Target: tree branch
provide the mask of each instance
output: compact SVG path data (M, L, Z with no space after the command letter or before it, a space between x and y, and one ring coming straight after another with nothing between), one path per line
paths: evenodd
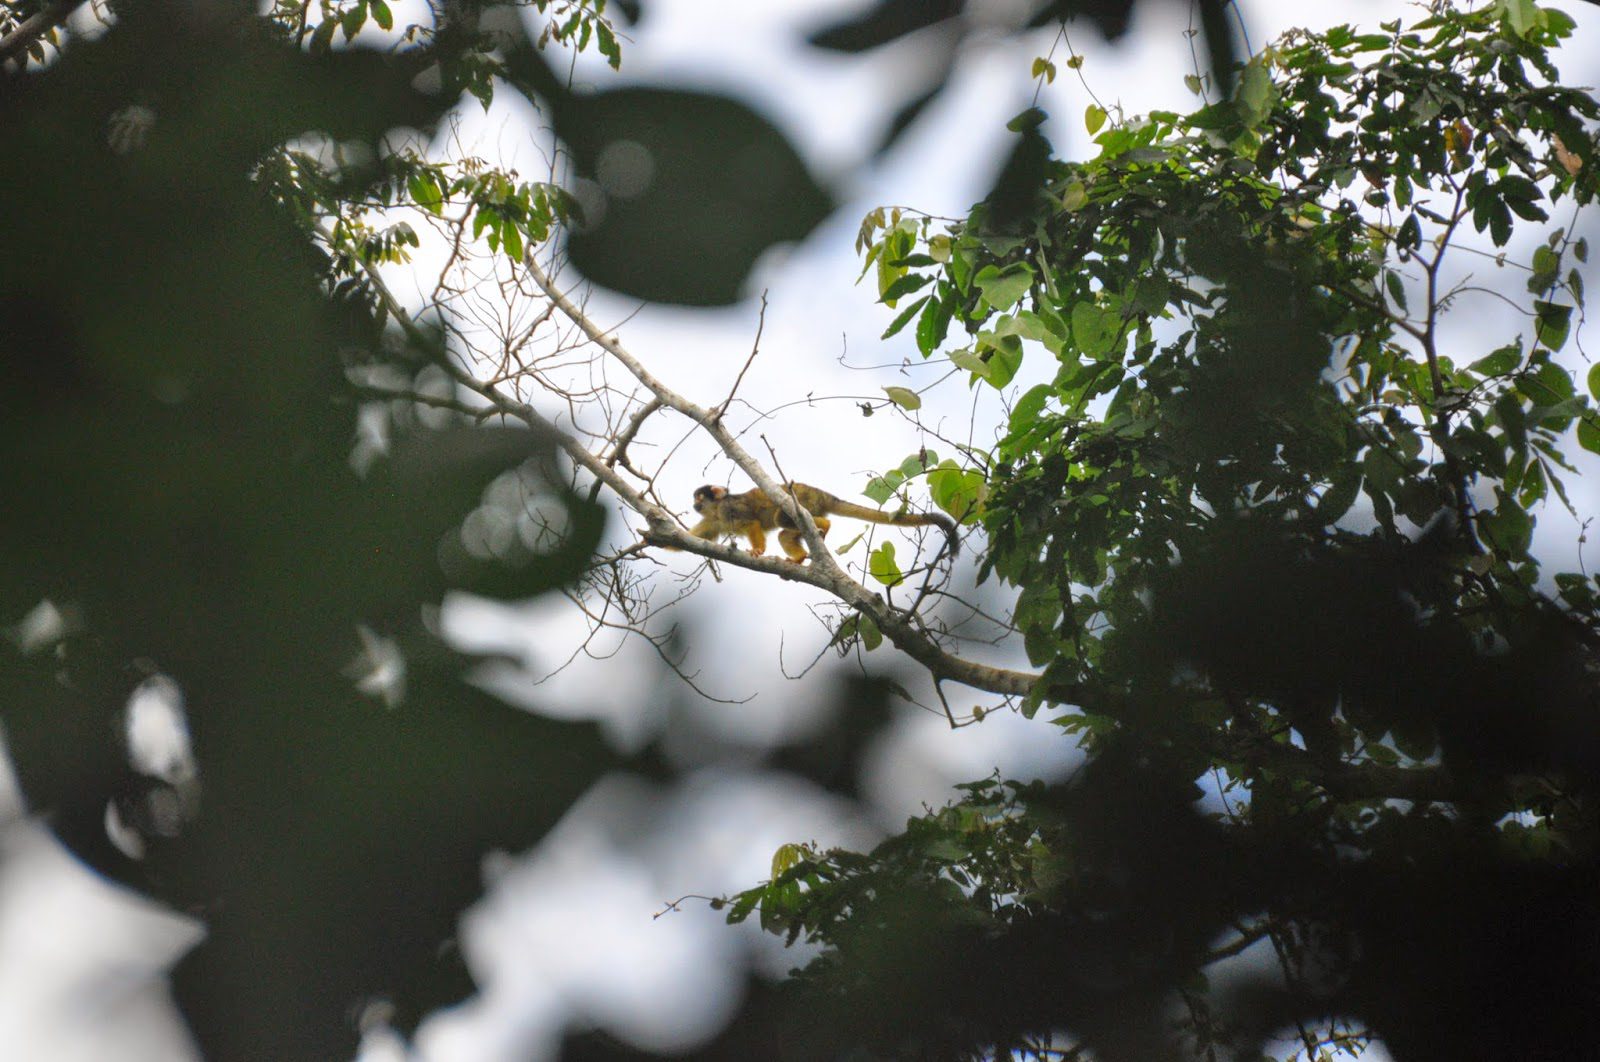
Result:
M619 457L646 418L664 406L685 415L714 438L731 459L787 510L794 502L722 425L720 411L700 406L663 384L614 336L603 331L535 265L530 274L556 307L591 341L616 358L653 395L615 435L609 456L602 458L528 404L473 376L439 346L438 338L418 325L369 262L361 266L391 317L459 385L488 402L487 409L371 386L362 389L375 397L405 398L478 416L507 415L551 437L561 450L649 524L641 543L676 550L821 589L851 609L868 617L891 643L926 670L937 686L947 681L1003 696L1025 696L1041 679L1037 674L975 662L945 650L912 614L890 605L884 598L847 575L817 536L809 539L813 562L802 566L777 557L757 557L735 547L692 536L674 514L654 502L618 472ZM1337 801L1400 799L1422 802L1452 802L1461 796L1452 776L1437 766L1402 767L1370 763L1328 765L1316 761L1292 745L1255 745L1249 749L1220 750L1260 766L1277 766L1313 783ZM1115 710L1124 698L1115 691L1059 681L1051 686L1052 701L1080 706L1089 711ZM809 512L799 510L809 533L816 536ZM331 234L319 226L319 235L331 240Z
M81 6L84 0L52 0L35 13L22 21L11 33L0 39L0 63L8 61L23 53L42 36L64 23L71 13Z
M1002 695L1025 695L1039 679L1035 674L987 665L959 657L943 649L906 614L894 608L845 573L827 549L809 512L800 507L723 425L719 410L705 408L677 393L653 375L615 336L603 330L553 282L529 253L525 258L531 276L544 293L591 341L621 362L659 401L699 424L721 448L800 528L811 553L811 563L805 566L753 557L725 547L714 547L674 529L667 535L652 521L650 535L659 543L817 586L870 618L894 645L928 670L935 680L948 680Z

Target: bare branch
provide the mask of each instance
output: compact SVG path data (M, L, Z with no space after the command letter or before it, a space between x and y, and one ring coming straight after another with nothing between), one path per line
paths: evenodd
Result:
M739 468L797 524L810 551L812 563L798 566L785 560L753 557L732 548L698 539L677 528L652 521L646 540L823 589L857 611L866 614L892 643L927 669L936 680L948 680L1003 695L1023 695L1033 688L1038 675L979 663L949 653L910 617L848 576L827 549L808 511L798 505L724 426L717 412L692 402L660 381L614 335L602 329L558 287L529 254L526 262L535 282L567 318L579 327L590 340L622 363L662 403L699 424ZM633 501L625 494L622 499L632 507Z
M768 302L767 293L763 290L758 318L756 333L750 354L737 376L727 396L716 410L716 415L719 419L726 415L727 410L732 402L745 375L759 352Z

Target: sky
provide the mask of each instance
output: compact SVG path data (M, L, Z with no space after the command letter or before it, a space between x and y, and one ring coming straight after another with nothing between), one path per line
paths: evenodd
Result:
M842 667L829 658L803 682L789 679L824 648L830 633L811 613L825 600L811 589L731 567L671 609L689 632L686 668L717 701L700 698L663 672L642 640L607 638L581 652L587 631L560 597L513 607L454 596L443 605L445 632L463 648L494 649L521 663L484 671L480 680L515 705L599 722L625 751L661 735L687 773L667 788L622 774L603 779L532 852L485 854L486 897L462 917L462 945L482 994L425 1022L410 1056L428 1062L550 1057L564 1030L595 1025L648 1048L683 1049L714 1033L734 1010L747 964L775 975L802 960L748 926L732 929L702 903L656 918L671 898L736 891L767 877L773 850L797 839L865 847L926 805L945 802L952 784L998 771L1009 777L1059 777L1074 764L1069 745L1046 723L1003 712L956 732L936 709L904 708L868 761L865 807L849 806L802 781L761 768L760 752L820 724ZM1052 48L1053 29L1025 39L994 35L965 54L943 99L883 158L859 168L900 100L894 88L918 73L917 48L895 46L865 57L838 57L805 48L804 34L862 5L828 0L647 0L648 19L629 34L620 75L585 57L577 67L577 84L654 83L727 91L760 109L788 135L820 175L842 181L839 210L802 244L773 252L761 264L742 303L719 311L653 307L596 291L588 309L669 384L706 405L724 398L762 336L729 417L759 456L770 446L788 475L848 496L922 445L916 424L887 412L863 419L855 403L891 384L919 386L933 379L906 336L877 339L892 316L856 278L855 231L866 211L887 203L958 216L989 187L1007 119L1033 102L1032 59ZM102 1058L112 1042L120 1059L193 1057L159 973L201 936L201 927L92 878L37 827L9 832L0 871L0 1042L45 1062ZM1109 46L1088 26L1071 33L1089 89L1066 72L1038 100L1051 117L1045 133L1067 157L1089 149L1081 118L1091 97L1133 113L1195 105L1182 77L1191 71L1185 4L1144 0L1127 37ZM532 109L504 93L489 112L462 106L455 138L477 153L539 174L549 144ZM1262 0L1240 4L1255 48L1294 24L1375 23L1413 9L1389 0L1322 5ZM692 489L705 480L748 486L709 445L691 438L666 461L661 482L687 513ZM927 395L922 424L953 438L995 419L994 397L955 385ZM1600 80L1600 7L1567 3L1581 27L1561 61L1570 84ZM1541 546L1558 559L1576 550L1577 526L1554 508L1541 521ZM882 649L865 662L871 672L892 675L929 705L925 679ZM365 1062L405 1059L406 1047L378 1024L361 1053ZM681 443L687 425L664 422L660 433L640 441L655 455ZM661 557L663 583L699 569L692 556ZM973 3L974 17L1005 22L1017 4ZM970 547L956 589L980 598ZM696 759L699 738L747 755ZM617 516L609 534L626 543L641 522ZM989 663L1025 665L1002 648L988 652ZM72 947L41 948L48 939L77 941ZM864 564L860 545L842 559Z

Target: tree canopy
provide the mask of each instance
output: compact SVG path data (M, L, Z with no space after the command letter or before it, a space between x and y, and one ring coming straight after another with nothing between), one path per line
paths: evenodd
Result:
M1090 105L1091 158L1059 158L1036 107L1017 116L993 192L955 223L889 207L868 214L857 242L894 336L1005 404L1003 421L893 464L864 491L879 506L927 499L958 522L1029 666L977 646L941 613L957 577L933 549L908 559L886 538L852 567L783 489L783 453L756 456L726 397L695 394L590 316L563 268L644 298L707 306L733 301L759 253L813 230L835 197L771 123L727 96L643 87L572 93L549 50L593 49L615 67L623 38L603 0L447 5L406 27L382 0L193 11L163 2L122 7L102 37L62 29L75 3L11 8L0 25L6 182L38 200L7 217L0 345L4 576L6 739L30 802L85 860L207 920L212 936L176 971L181 1004L209 1057L325 1058L349 1052L351 1005L387 994L401 1028L472 989L446 941L489 849L528 847L602 770L663 771L652 750L627 758L584 726L511 711L466 678L477 659L440 639L433 607L451 589L507 600L565 592L595 625L635 631L672 656L651 567L664 548L813 586L837 603L830 644L868 665L895 653L924 670L952 727L1010 709L1048 721L1087 758L1067 783L981 778L868 854L785 845L768 881L712 904L818 951L787 982L756 986L708 1057L1227 1057L1356 1054L1376 1038L1397 1058L1578 1056L1599 994L1600 585L1586 570L1549 572L1533 530L1552 505L1586 528L1579 463L1600 450L1600 368L1574 376L1599 163L1595 96L1562 84L1551 55L1575 23L1529 0L1433 7L1415 22L1292 34L1234 65L1217 4L1199 4L1213 60L1190 75L1198 110L1134 115ZM638 440L688 423L788 515L813 555L804 567L692 536ZM543 107L565 152L541 180L428 148L450 106L511 89ZM153 690L184 705L195 762L164 771L129 758L125 706ZM877 682L837 728L785 763L842 791L894 685ZM848 54L951 19L954 7L886 4L813 40ZM386 281L428 242L446 254L419 302ZM893 383L872 408L915 413L926 393ZM891 140L946 86L948 69L892 123ZM573 1058L628 1054L607 1039L578 1037ZM991 698L974 712L950 706L955 685ZM1128 4L1098 7L1101 28L1120 33ZM608 508L645 526L607 537ZM1041 80L1075 63L1039 58Z
M970 480L988 537L981 572L1018 589L1013 621L1040 676L1021 701L1079 739L1090 759L1072 783L1052 788L989 778L866 856L798 847L780 854L773 882L733 898L729 915L828 945L798 976L830 1045L864 1041L888 1056L964 1057L1016 1051L1118 1058L1250 1056L1287 1028L1301 1057L1357 1052L1374 1035L1397 1057L1559 1057L1580 1050L1599 983L1590 950L1597 928L1594 773L1600 748L1597 586L1588 572L1543 573L1531 536L1541 508L1570 501L1571 442L1600 453L1600 369L1581 388L1560 356L1582 311L1589 206L1597 190L1594 96L1562 85L1548 53L1574 26L1560 11L1504 2L1472 12L1441 5L1415 24L1289 34L1243 67L1235 94L1194 111L1114 120L1096 105L1084 117L1099 152L1085 161L1052 160L1027 211L999 218L988 201L955 226L900 212L868 216L860 240L882 296L925 357L946 357L976 385L1007 389L1027 358L1052 358L1045 381L1021 391ZM1505 306L1503 329L1450 327L1486 299ZM1232 961L1259 944L1277 959L1273 973ZM1218 791L1220 810L1200 810L1201 786Z

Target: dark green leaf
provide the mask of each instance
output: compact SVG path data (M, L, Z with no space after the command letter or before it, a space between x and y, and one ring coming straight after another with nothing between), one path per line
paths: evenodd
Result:
M1552 351L1560 350L1568 338L1571 314L1573 308L1569 305L1536 300L1534 304L1536 319L1536 342Z
M1353 504L1358 495L1362 480L1361 474L1352 467L1332 483L1318 499L1316 510L1318 521L1323 524L1332 524L1344 516Z
M880 301L891 305L901 297L916 291L930 283L934 278L927 274L907 274L900 277L887 286L880 295Z
M932 296L923 296L898 313L886 330L881 335L880 339L887 339L901 331L917 311L926 305Z

